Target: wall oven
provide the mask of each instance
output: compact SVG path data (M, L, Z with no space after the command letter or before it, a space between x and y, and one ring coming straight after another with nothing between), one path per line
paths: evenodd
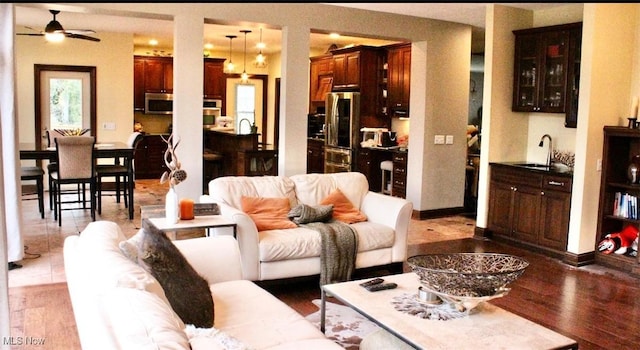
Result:
M359 134L360 97L360 93L356 92L335 92L326 94L325 107L326 114L325 121L326 126L325 143L325 172L329 173L345 171L352 171L355 165L354 158L354 151Z

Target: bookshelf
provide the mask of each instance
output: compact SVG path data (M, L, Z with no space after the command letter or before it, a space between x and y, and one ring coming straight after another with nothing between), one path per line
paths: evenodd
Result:
M634 156L640 155L640 129L631 129L626 127L610 126L605 126L603 147L601 183L595 253L595 259L596 263L607 266L636 275L640 275L640 261L637 257L625 255L599 253L597 245L606 234L619 232L628 225L640 226L637 213L634 214L633 203L638 201L631 199L640 196L640 184L630 182L627 176L627 169ZM625 193L627 198L626 204L622 204ZM621 205L626 206L621 209Z

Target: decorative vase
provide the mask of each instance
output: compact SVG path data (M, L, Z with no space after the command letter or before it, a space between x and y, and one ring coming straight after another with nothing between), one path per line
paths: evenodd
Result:
M179 201L178 196L173 186L170 186L169 190L166 195L165 202L165 219L168 224L174 224L178 222L179 218Z
M635 184L639 183L640 171L640 155L637 155L632 158L632 160L627 169L627 177L628 179L630 184Z

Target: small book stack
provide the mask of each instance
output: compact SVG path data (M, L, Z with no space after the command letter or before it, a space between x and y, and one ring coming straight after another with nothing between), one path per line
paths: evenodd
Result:
M614 216L619 216L624 218L638 220L637 205L637 197L633 195L626 193L616 192L614 196L613 213Z

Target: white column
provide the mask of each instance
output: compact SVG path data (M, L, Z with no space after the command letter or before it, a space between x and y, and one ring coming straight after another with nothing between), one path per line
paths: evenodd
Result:
M278 148L278 175L287 176L306 173L307 141L307 123L309 84L309 46L310 28L303 26L287 26L283 28L282 53L281 108L279 130L281 130Z
M180 143L176 151L177 157L181 164L181 168L187 171L187 180L179 184L176 188L179 197L197 200L202 193L202 176L203 166L202 161L203 147L202 118L203 82L203 51L204 19L201 15L179 14L174 17L174 59L173 64L174 112L172 121L173 125L174 143L179 139Z

